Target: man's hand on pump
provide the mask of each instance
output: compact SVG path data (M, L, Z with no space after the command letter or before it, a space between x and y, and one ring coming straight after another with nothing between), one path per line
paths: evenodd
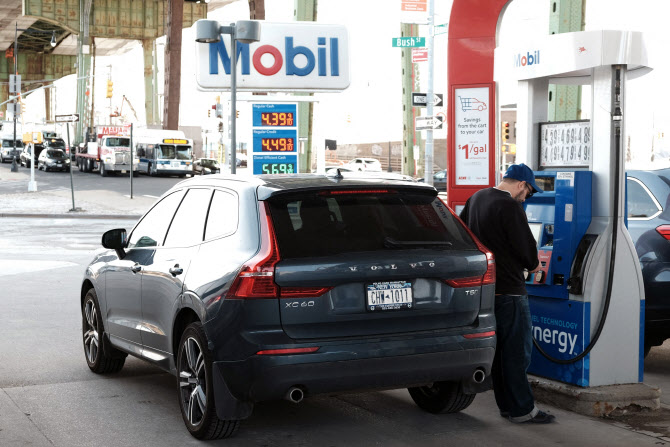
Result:
M541 266L541 264L538 260L538 265L532 270L528 272L530 273L534 273L540 270Z

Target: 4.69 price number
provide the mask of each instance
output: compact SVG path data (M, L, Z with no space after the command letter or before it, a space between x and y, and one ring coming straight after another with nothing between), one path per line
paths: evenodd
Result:
M295 163L263 163L261 166L263 174L291 174L295 172Z

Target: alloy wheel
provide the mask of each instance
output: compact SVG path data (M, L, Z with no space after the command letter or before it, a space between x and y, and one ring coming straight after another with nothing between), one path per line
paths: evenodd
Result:
M84 310L86 321L86 325L83 333L85 353L87 359L90 364L94 364L97 360L99 349L99 327L96 307L93 300L87 300Z
M182 401L182 407L186 413L189 422L193 427L197 426L202 422L207 406L207 389L205 365L205 359L200 345L195 338L189 337L184 342L181 348L182 352L179 368L179 382Z

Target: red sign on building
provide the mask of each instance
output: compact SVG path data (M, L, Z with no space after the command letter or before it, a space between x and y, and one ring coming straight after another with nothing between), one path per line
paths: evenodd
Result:
M424 48L412 48L412 63L425 62L429 61L428 60L428 50Z
M427 0L401 0L401 11L420 12L427 12Z

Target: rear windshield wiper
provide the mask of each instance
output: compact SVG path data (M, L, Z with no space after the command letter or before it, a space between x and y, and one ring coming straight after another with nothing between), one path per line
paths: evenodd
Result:
M425 247L430 247L445 248L449 247L453 245L450 241L400 241L390 237L384 237L384 246L388 248L402 248Z

